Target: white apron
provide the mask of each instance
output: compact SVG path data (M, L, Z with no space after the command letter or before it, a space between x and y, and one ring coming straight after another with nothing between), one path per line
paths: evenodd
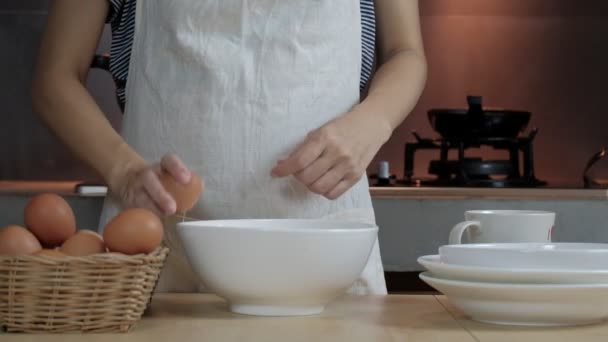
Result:
M313 130L351 109L359 100L361 41L359 0L301 0L297 1L265 0L147 0L137 2L136 28L130 67L122 135L129 144L148 161L156 162L167 152L177 153L191 169L205 178L206 187L203 197L188 216L203 219L266 218L345 218L375 222L366 176L338 200L331 201L310 192L294 178L273 179L269 172L278 159L287 155ZM189 292L199 290L198 281L189 268L175 231L175 218L166 220L166 244L172 250L158 285L158 291ZM386 294L386 288L377 241L362 276L348 292L359 294ZM102 214L101 227L118 212L118 207L108 198Z

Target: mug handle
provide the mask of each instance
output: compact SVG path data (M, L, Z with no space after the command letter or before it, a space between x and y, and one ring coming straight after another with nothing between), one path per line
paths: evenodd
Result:
M461 244L462 236L465 231L466 230L471 227L475 227L480 228L480 222L478 221L466 221L459 223L452 228L449 235L449 244Z

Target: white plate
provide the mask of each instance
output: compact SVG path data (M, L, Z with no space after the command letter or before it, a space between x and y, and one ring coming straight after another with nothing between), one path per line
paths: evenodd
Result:
M490 267L511 268L569 269L604 270L608 270L608 244L584 243L496 243L492 244L475 244L447 245L439 247L439 254L442 262L453 264Z
M425 272L420 274L420 278L428 284L447 296L450 302L474 320L487 323L507 325L542 326L578 325L596 323L608 319L608 284L560 285L483 283L448 280L434 277Z
M479 282L510 283L561 284L608 284L608 270L536 269L497 268L465 265L449 264L441 262L439 255L429 255L418 258L418 262L435 276L446 279Z

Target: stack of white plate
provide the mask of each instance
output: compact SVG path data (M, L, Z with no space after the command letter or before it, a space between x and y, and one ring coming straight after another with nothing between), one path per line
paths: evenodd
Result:
M608 319L608 244L572 243L503 243L501 244L477 244L447 245L439 248L439 254L420 257L417 261L429 271L420 275L421 279L447 296L448 300L474 320L489 323L515 325L542 326L575 325L595 323Z

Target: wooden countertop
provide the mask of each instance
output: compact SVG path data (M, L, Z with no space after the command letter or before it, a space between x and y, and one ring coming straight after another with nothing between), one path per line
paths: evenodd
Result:
M527 328L494 326L469 321L442 296L422 295L346 296L333 302L322 315L305 317L251 317L229 313L223 300L209 294L165 294L155 296L152 306L142 320L130 332L122 334L91 334L84 336L79 334L53 335L0 334L0 340L10 342L70 342L74 341L101 342L154 342L177 341L182 342L227 341L307 341L412 341L448 341L452 342L469 341L493 342L498 341L535 341L539 342L578 341L608 341L608 324L568 328Z
M608 200L608 189L540 188L525 189L519 188L467 188L445 187L370 187L371 197L377 199L436 199L440 200L459 199L479 199L530 200ZM52 181L0 181L0 194L31 194L43 192L52 192L67 196L83 196L73 192L75 186L81 182L75 181L56 182ZM103 197L105 194L93 194L94 197Z

